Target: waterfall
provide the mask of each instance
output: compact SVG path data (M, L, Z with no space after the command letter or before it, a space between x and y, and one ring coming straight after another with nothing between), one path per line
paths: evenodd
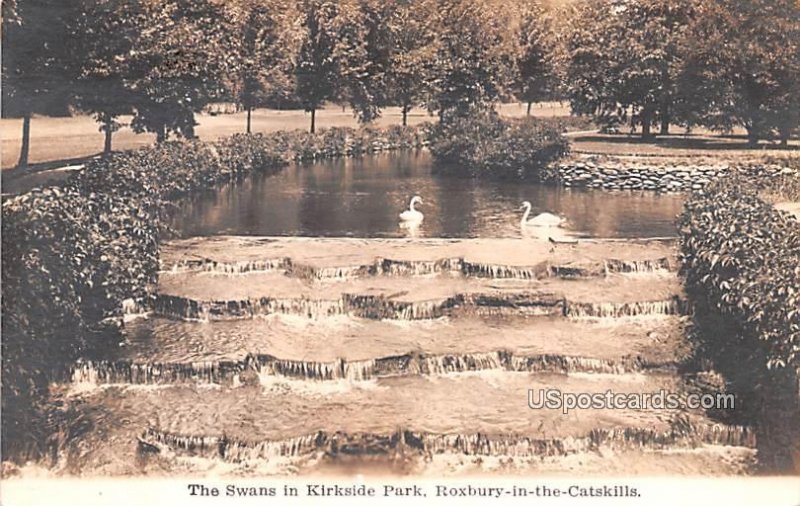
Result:
M448 272L451 273L460 273L464 262L462 258L448 258L430 261L420 261L396 260L384 258L377 260L371 273L377 275L404 276L422 276Z
M567 302L565 314L571 317L590 317L613 318L654 315L681 315L686 313L687 307L686 303L677 297L664 300L629 302L603 302L597 303Z
M198 301L178 296L160 294L155 298L154 311L161 316L189 320L200 320L204 321L219 320L248 319L259 315L280 314L299 315L314 319L347 314L344 300L340 299L332 300L323 300L300 298L276 298L264 297L251 299L227 301Z
M281 258L261 260L248 260L233 262L219 262L211 259L191 260L183 259L177 262L168 270L163 272L163 274L178 274L192 272L202 272L233 275L234 274L243 274L257 272L265 272L277 270L291 270L292 262L289 257Z
M462 272L465 276L483 277L497 279L537 279L545 276L548 270L546 263L542 263L535 266L516 266L476 263L463 261Z
M610 259L605 261L605 271L608 273L643 273L666 272L672 270L672 263L668 257L662 257L664 258L640 260L622 260Z
M437 375L455 372L475 371L491 369L498 369L505 368L499 352L484 353L449 354L439 355L420 355L418 358L418 369L420 374L433 375Z
M367 360L363 360L346 362L342 361L343 379L354 381L369 380L376 376L376 369L377 361L373 359L369 359Z
M755 432L749 426L693 425L689 431L668 430L664 431L638 427L593 429L583 436L567 436L560 438L539 438L516 434L495 435L482 433L437 434L400 429L389 434L329 432L322 431L300 436L278 440L246 441L224 436L180 435L163 432L153 428L147 429L139 440L143 443L185 455L220 459L235 463L261 459L267 460L277 457L296 457L321 452L333 457L340 455L371 455L392 454L399 451L428 455L437 454L457 454L475 456L548 457L563 456L608 448L617 450L636 449L661 449L686 447L690 448L705 444L756 448Z
M188 382L210 384L230 384L233 380L243 369L243 363L234 361L178 363L134 363L130 361L82 361L77 362L72 368L70 375L72 383L81 385L120 384L148 385L181 383Z
M378 258L373 262L355 265L319 267L296 262L287 257L262 260L246 260L234 262L222 262L209 259L197 260L181 260L162 273L167 275L200 272L233 275L261 272L282 271L287 275L309 280L343 280L369 276L425 276L444 273L458 274L466 277L531 280L548 277L581 278L601 277L611 273L640 273L669 271L674 269L673 263L667 258L636 260L623 260L613 259L578 265L558 265L545 261L529 266L481 263L465 260L462 256L432 260L405 260L385 258Z
M313 380L327 380L342 379L344 376L344 366L342 360L331 362L322 362L287 360L277 358L270 355L249 355L246 361L249 367L255 369L261 378L268 376L281 376Z
M501 350L492 352L428 354L411 352L406 354L370 359L349 361L342 359L325 362L283 359L267 354L249 353L240 361L137 363L128 360L112 361L79 360L71 369L68 376L73 384L93 386L108 384L163 385L184 383L240 385L240 373L247 371L254 371L265 385L274 376L313 381L330 381L334 380L361 381L388 377L418 375L439 375L461 372L488 370L500 370L535 373L590 373L623 374L661 367L675 366L671 364L648 364L635 359L612 360L552 354L538 355L516 355L509 351Z
M514 292L510 293L486 294L479 293L457 294L444 299L425 301L411 301L393 300L380 295L344 294L340 299L268 298L227 301L198 301L177 296L159 295L155 298L154 310L158 315L188 320L225 320L253 318L258 315L281 314L298 315L314 319L334 316L347 315L368 319L417 320L435 319L446 316L462 314L495 315L597 317L615 318L648 315L685 315L688 308L686 302L676 297L666 300L626 302L572 302L557 294L547 293Z
M640 371L641 367L637 361L618 361L603 359L557 355L516 356L509 354L506 358L507 367L514 371L561 373L581 372L586 373L621 374Z

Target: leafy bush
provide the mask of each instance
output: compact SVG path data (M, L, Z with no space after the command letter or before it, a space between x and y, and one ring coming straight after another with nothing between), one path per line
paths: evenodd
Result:
M479 178L508 179L539 179L541 172L549 163L566 155L569 149L568 142L561 134L560 129L533 119L507 121L501 119L494 113L483 113L468 117L460 118L434 126L431 130L431 149L437 173Z
M299 131L272 135L235 135L212 144L191 141L163 143L90 162L87 167L70 178L63 187L37 190L6 201L2 209L2 353L3 414L2 427L3 458L25 459L40 456L47 450L49 434L66 432L53 421L62 419L45 400L49 383L57 379L77 357L100 353L104 346L115 344L123 300L144 298L155 282L158 269L158 249L164 214L172 199L255 171L276 172L290 160L344 155L410 146L421 139L417 129L380 130L335 128L314 136Z
M41 402L49 383L61 375L64 367L81 355L89 355L114 342L124 299L143 298L156 280L161 217L167 200L253 170L278 170L284 163L272 144L260 137L234 136L215 147L197 142L174 142L117 154L94 162L68 180L64 187L36 190L3 203L2 244L3 422L3 456L31 457L44 451L49 415L43 412L47 405Z
M334 127L325 129L314 135L304 131L280 132L271 135L287 160L303 161L334 157L358 155L400 149L417 148L427 144L425 130L423 126L407 127L394 126L386 129L367 127L357 129L346 127Z
M47 391L48 383L63 373L62 367L79 355L90 353L115 335L115 327L108 325L108 317L118 316L124 299L143 295L157 272L158 223L153 198L133 198L111 192L95 192L73 183L62 189L55 188L32 192L3 204L2 306L3 396L3 454L27 458L42 452L48 418L35 408Z
M275 139L259 134L250 135L244 134L237 134L214 143L219 159L219 165L235 177L251 172L271 172L285 165L285 149Z
M797 375L800 359L800 225L787 214L778 211L759 198L758 191L764 187L764 182L742 177L733 177L711 183L705 191L692 194L680 219L682 270L686 278L686 289L694 305L699 331L696 336L702 351L729 380L740 388L749 405L748 411L760 429L759 445L762 460L770 460L771 467L790 468L792 447L799 440L795 421L800 414Z

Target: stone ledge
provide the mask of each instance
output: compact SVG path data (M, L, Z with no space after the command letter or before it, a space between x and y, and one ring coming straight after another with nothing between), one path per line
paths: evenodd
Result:
M611 190L649 190L663 192L675 192L699 190L716 178L736 172L744 174L748 177L771 177L787 175L799 175L796 169L773 163L724 161L710 162L705 158L692 164L691 159L662 159L657 164L653 161L645 162L609 157L573 157L553 164L546 169L543 180L556 183L566 187L576 187L597 188Z

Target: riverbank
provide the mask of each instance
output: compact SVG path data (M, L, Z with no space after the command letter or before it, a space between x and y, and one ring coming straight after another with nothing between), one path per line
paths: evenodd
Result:
M75 159L82 159L97 155L102 151L104 136L98 129L98 124L91 116L78 115L64 118L46 117L34 117L31 127L31 141L30 164L63 161L63 165L75 164ZM301 110L284 110L258 109L252 112L252 132L268 134L279 131L308 130L310 119L309 114ZM197 136L204 141L213 141L223 137L245 132L246 112L229 114L199 114L196 118L198 125L195 130ZM3 176L16 165L21 143L22 119L0 119L0 130L2 137L2 162ZM329 105L316 113L317 130L339 127L359 128L358 123L351 110ZM150 145L155 142L155 135L147 133L137 134L127 127L123 127L113 136L113 149L120 151ZM569 109L557 103L541 103L532 108L531 113L535 118L569 117ZM374 123L373 127L382 128L402 125L402 115L398 107L387 107ZM413 126L436 120L435 116L430 116L424 108L411 110L408 116L408 125ZM504 117L523 117L527 111L523 104L502 104L497 108ZM129 123L131 118L123 116L119 119L123 123Z
M543 180L568 187L581 187L611 190L650 190L662 192L674 192L699 190L716 178L738 174L751 178L771 178L781 176L795 176L800 174L800 156L776 158L752 155L745 159L722 156L712 157L645 157L575 154L566 159L550 164L543 176Z

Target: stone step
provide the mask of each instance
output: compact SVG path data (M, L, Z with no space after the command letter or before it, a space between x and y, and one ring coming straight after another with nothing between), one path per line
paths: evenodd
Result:
M682 317L611 319L519 318L487 317L443 318L434 320L409 322L366 320L344 317L315 320L284 315L274 315L252 319L210 322L188 322L156 317L136 319L127 323L125 329L125 346L112 348L104 357L112 361L126 360L138 363L169 362L210 362L243 360L247 353L270 354L287 360L329 362L341 359L356 361L422 352L430 355L478 353L506 350L519 355L549 355L580 356L606 360L636 359L655 364L679 361L689 354Z
M300 457L323 454L328 458L377 456L420 455L430 459L435 455L448 455L519 458L563 457L591 452L619 452L633 449L666 450L692 449L707 445L751 448L755 446L754 432L746 427L709 424L696 424L686 431L672 429L662 430L633 427L629 428L594 429L581 436L570 436L563 438L546 438L524 435L489 435L481 433L465 433L439 434L401 429L391 433L354 433L320 431L301 436L279 440L242 440L226 436L173 434L149 427L139 440L143 445L187 457L217 459L232 463L248 463L279 458L296 459Z
M605 395L607 391L628 395L632 394L685 391L686 387L679 376L646 374L597 375L532 374L502 371L482 371L443 376L406 376L382 378L364 382L318 382L278 377L262 384L255 378L236 388L190 385L78 388L73 395L81 398L81 404L91 411L92 406L102 407L103 430L128 441L135 439L143 427L154 427L169 433L202 434L224 434L231 438L253 441L286 439L318 431L357 433L389 433L397 428L441 434L524 434L545 439L583 436L591 430L635 427L659 431L669 430L676 418L687 414L683 409L573 409L565 415L561 409L529 409L528 404L529 388L537 395L544 389L556 389L564 393ZM702 412L691 415L703 418Z
M313 318L348 315L372 319L401 319L406 320L429 319L458 314L513 314L585 317L612 317L683 313L686 309L680 297L682 287L674 274L643 277L619 274L592 281L573 281L556 278L536 280L502 279L478 279L440 275L416 278L412 282L402 277L357 278L345 281L322 281L308 282L273 272L258 272L232 278L208 273L185 273L162 277L154 307L156 314L183 319L214 320L252 317L256 315L279 314L302 315Z
M258 271L277 271L298 277L338 279L371 275L420 275L443 272L460 273L467 276L528 279L553 275L567 277L600 276L608 272L644 272L676 269L674 240L580 240L574 244L554 244L547 241L507 239L368 239L326 238L287 238L216 236L167 242L161 250L162 267L165 273L196 270L230 274Z

